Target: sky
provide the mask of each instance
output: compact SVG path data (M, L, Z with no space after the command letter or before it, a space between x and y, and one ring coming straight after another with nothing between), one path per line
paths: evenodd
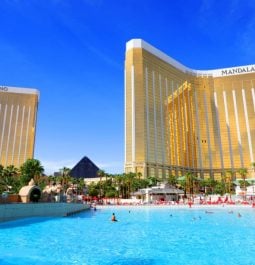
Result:
M37 122L35 149L35 158L40 160L48 175L64 167L72 168L83 156L87 156L100 168L109 173L122 173L124 169L124 66L126 41L136 38L141 38L188 67L199 70L205 70L252 64L255 64L255 0L177 0L46 0L0 0L0 85L33 88L40 90L40 98Z

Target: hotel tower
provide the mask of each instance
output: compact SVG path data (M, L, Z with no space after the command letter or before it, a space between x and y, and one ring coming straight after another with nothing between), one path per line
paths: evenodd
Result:
M211 70L193 70L183 65L141 39L133 39L126 43L125 76L125 172L141 172L143 177L154 176L160 178L166 178L170 175L182 175L190 171L199 177L205 178L209 177L218 178L227 171L237 172L242 168L246 168L251 171L251 166L255 159L255 65L250 65Z
M4 86L0 86L0 164L4 166L13 165L18 167L22 164L29 158L33 158L34 150L34 146L36 123L36 119L38 103L39 93L38 91L34 89L20 88Z

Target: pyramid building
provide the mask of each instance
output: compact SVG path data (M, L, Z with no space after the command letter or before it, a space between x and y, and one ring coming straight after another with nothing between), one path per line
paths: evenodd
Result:
M98 178L97 173L99 169L88 157L84 156L71 170L70 172L70 176L76 178Z

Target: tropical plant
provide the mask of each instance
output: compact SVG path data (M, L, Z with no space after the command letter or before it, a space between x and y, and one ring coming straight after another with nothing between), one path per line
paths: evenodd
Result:
M19 172L17 168L12 165L10 165L6 167L0 166L0 192L7 191L11 193L16 193L19 191L20 187L19 176Z
M94 197L94 196L98 196L99 194L98 188L97 190L94 186L89 186L89 188L88 192L89 196Z
M105 197L109 198L113 198L117 197L117 191L115 190L111 190L106 192Z
M213 194L214 192L215 187L217 183L217 181L211 178L209 178L201 180L200 184L203 188L204 186L205 193L208 194Z
M231 197L233 187L234 173L235 175L234 171L230 170L226 172L226 179L227 191L229 194L231 199Z
M117 192L117 196L120 197L121 193L121 184L122 180L121 175L118 174L114 176L113 180L113 184L115 187Z
M214 193L217 194L224 195L225 193L225 183L222 181L217 181L217 183L215 185L214 189Z
M149 183L148 187L149 185L149 187L156 186L159 181L156 177L152 176L149 176L147 179Z
M170 175L167 180L168 184L172 186L176 186L178 182L177 177L173 175Z
M64 192L66 192L66 191L69 187L72 182L73 184L77 181L75 179L70 176L70 169L65 167L62 167L64 168L60 171L62 172L61 176L58 176L56 179L57 182L61 183L62 189L63 187Z
M142 174L143 173L139 172L138 171L137 176L139 179L140 180L142 176Z
M248 171L246 168L240 168L239 171L238 171L241 177L242 181L240 181L240 187L243 188L244 192L244 200L246 197L246 188L248 184L246 180L246 178Z
M245 187L246 181L246 177L248 172L246 168L240 168L239 171L238 171L243 181L244 185L243 186L244 190L246 190L246 185Z
M251 165L254 172L255 172L255 162L252 162Z
M184 190L185 195L188 194L189 194L189 196L193 197L194 191L194 190L196 187L196 178L191 172L187 172L179 182L181 186Z
M35 159L28 159L26 162L21 165L20 170L21 175L20 176L20 180L22 185L27 185L31 179L34 179L36 185L37 185L41 184L39 182L42 180L41 177L44 171L44 169L39 160Z
M100 179L99 184L100 188L99 192L99 196L102 197L102 178L105 177L106 174L104 170L98 170L97 175L98 175Z
M126 196L124 197L129 198L131 194L134 190L134 185L136 174L131 172L125 175L126 193Z

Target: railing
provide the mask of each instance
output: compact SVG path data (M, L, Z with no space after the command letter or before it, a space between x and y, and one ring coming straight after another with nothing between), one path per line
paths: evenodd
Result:
M73 196L67 195L53 195L53 194L46 197L42 197L39 201L41 203L84 203L84 201L82 195L71 195ZM21 198L18 194L14 194L2 193L4 194L0 195L0 204L18 203L22 203Z

